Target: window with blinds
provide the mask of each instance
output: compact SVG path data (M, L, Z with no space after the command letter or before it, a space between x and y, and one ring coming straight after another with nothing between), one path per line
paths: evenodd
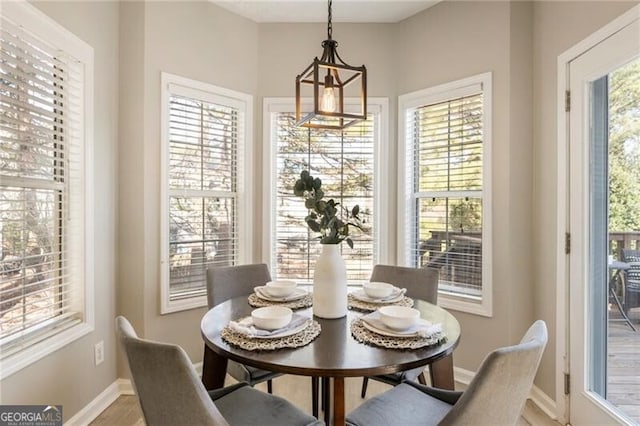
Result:
M374 206L375 196L374 192L375 148L378 135L377 129L379 114L369 114L368 119L345 129L341 132L295 127L295 112L275 112L271 115L274 158L274 169L275 186L272 203L275 214L271 239L272 265L272 274L283 279L291 279L301 282L312 282L314 266L321 249L317 234L309 230L304 220L308 213L302 198L293 195L293 186L303 170L310 170L311 174L321 179L326 199L332 198L348 209L357 204L360 208L360 216L366 223L367 233L355 232L351 237L354 242L353 250L345 243L340 245L347 269L347 279L350 284L368 281L375 261L376 231L373 226L375 217Z
M239 151L244 139L245 107L243 103L234 102L210 92L170 83L167 95L165 181L166 189L167 245L167 306L182 300L202 300L206 293L206 268L218 266L229 266L238 263L239 243L238 183L239 175Z
M90 260L85 247L85 237L91 224L86 222L85 174L85 132L87 116L85 109L85 85L91 69L91 48L85 45L78 49L53 44L50 40L58 40L59 30L56 25L24 5L13 4L4 9L0 23L0 297L0 362L13 366L7 359L24 356L22 352L87 320L86 289L91 278L85 273L85 262ZM74 43L83 44L77 38L65 32L63 36L75 39ZM37 31L25 30L36 25ZM55 345L50 342L45 345L52 349Z
M487 110L486 90L481 82L470 84L467 80L465 85L427 93L405 101L404 116L407 185L406 233L407 231L406 262L412 266L437 268L440 272L439 291L443 294L482 302L485 293L483 289L485 266L484 255L486 242L484 224L489 223L485 212L486 152L488 140L485 127Z

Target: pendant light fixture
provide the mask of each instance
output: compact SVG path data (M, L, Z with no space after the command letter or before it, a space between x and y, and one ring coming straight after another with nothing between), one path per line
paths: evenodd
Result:
M311 64L300 74L296 78L296 125L305 127L341 130L367 118L366 106L367 91L366 84L366 66L355 67L347 64L339 56L337 50L338 42L332 39L332 0L328 0L328 15L327 38L321 43L324 50L321 58L316 57ZM344 103L345 93L359 98L359 106L354 111L346 112ZM305 96L313 99L312 112L302 113L302 100Z

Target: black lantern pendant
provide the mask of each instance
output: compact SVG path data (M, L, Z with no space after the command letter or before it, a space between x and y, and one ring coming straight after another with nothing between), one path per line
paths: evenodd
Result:
M347 64L339 56L337 50L338 42L332 39L332 0L328 0L328 38L322 42L323 54L320 59L316 58L301 74L296 77L296 125L305 127L341 130L367 118L366 104L367 93L366 82L366 66L355 67ZM354 93L359 99L359 107L352 112L345 111L344 99L346 90ZM313 97L312 111L306 114L302 112L301 98L306 96Z

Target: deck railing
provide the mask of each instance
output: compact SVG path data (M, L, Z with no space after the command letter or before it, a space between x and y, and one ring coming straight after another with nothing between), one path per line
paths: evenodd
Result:
M482 241L480 232L456 233L447 233L443 231L431 231L431 238L421 242L419 255L420 265L440 269L440 280L459 288L472 288L480 289L482 285ZM614 231L609 233L609 242L610 252L616 260L622 259L622 249L633 249L640 250L640 231Z
M431 238L422 242L420 246L420 265L438 269L440 273L440 279L441 283L461 290L465 289L478 291L482 288L482 245L481 232L455 233L439 231L431 231Z
M622 259L622 249L631 249L640 250L640 231L609 231L609 254L614 256L614 259L618 260Z

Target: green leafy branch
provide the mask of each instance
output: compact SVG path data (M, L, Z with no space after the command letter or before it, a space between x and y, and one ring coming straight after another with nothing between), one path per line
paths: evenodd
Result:
M320 233L320 243L325 244L338 244L345 240L352 249L354 244L350 236L350 232L349 227L354 227L365 233L366 231L363 226L364 222L360 220L359 216L360 208L356 204L350 211L332 199L327 200L323 200L324 196L321 179L315 178L305 169L300 175L294 186L294 194L305 198L305 207L311 211L309 213L304 220L312 231ZM346 222L336 215L341 207L345 214Z

